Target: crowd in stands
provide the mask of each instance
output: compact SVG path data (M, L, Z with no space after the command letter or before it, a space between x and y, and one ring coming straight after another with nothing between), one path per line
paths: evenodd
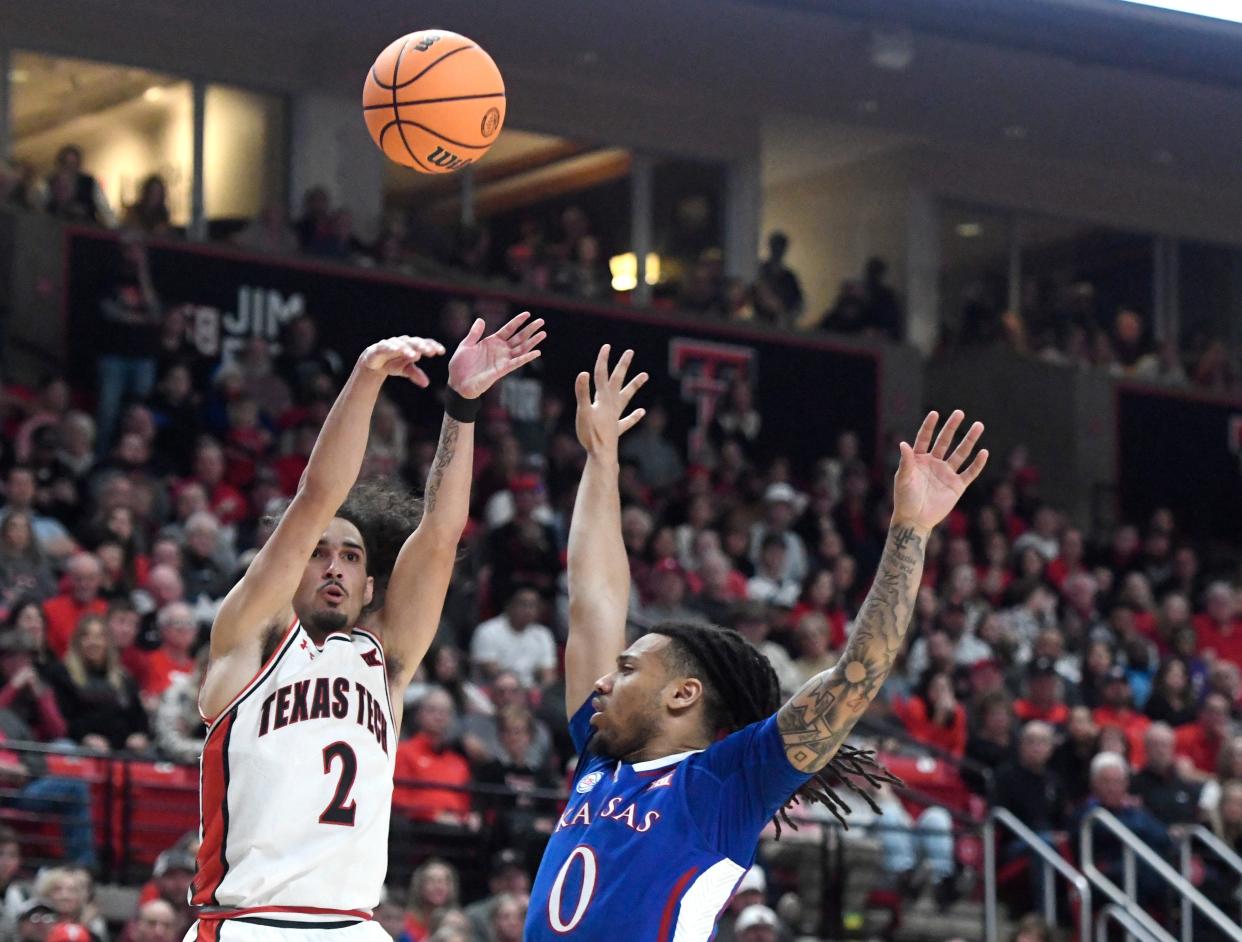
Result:
M326 188L316 186L305 192L296 218L272 203L241 229L230 229L219 238L252 251L306 255L414 275L498 279L530 291L559 293L591 301L624 301L626 293L614 292L604 242L581 207L570 206L545 219L536 210L522 222L517 239L511 245L495 246L485 221L451 235L395 213L387 213L374 240L360 237L350 208L334 205ZM1235 394L1242 390L1242 367L1224 339L1200 328L1184 339L1155 340L1148 319L1135 308L1106 309L1090 279L1082 278L1055 290L1038 279L1026 279L1020 309L1010 312L988 302L982 290L975 292L962 311L960 328L942 338L945 349L1001 345L1048 363ZM882 258L869 259L861 278L845 280L831 306L818 315L808 312L798 276L784 263L790 241L783 233L773 232L754 282L725 276L722 251L713 245L697 251L690 260L671 260L674 275L653 288L652 306L722 320L899 340L905 335L901 300L886 280L888 266ZM0 202L48 213L68 221L124 228L147 236L170 237L180 234L172 225L164 180L155 174L142 181L137 198L117 217L96 179L83 168L80 148L70 145L59 151L53 171L42 181L31 167L0 163Z
M346 368L342 356L323 346L309 317L291 322L278 355L253 339L236 362L210 373L151 284L141 243L129 241L123 268L101 298L99 314L110 326L94 390L51 374L35 389L7 386L0 401L0 739L192 763L205 736L196 702L207 632L219 602L271 531L270 517L292 493ZM964 761L968 783L1056 843L1094 806L1112 810L1160 852L1170 852L1177 827L1201 821L1242 852L1242 567L1238 556L1197 545L1166 510L1102 533L1083 533L1040 490L1040 473L1018 448L929 539L925 575L907 645L868 720L879 742L899 726L936 754ZM497 853L484 906L466 906L453 865L431 859L378 915L400 940L519 939L529 876L559 812L555 796L572 762L558 652L566 637L564 545L581 465L565 391L514 378L539 400L535 420L512 418L503 386L480 420L472 516L436 643L409 691L397 763L396 824L491 842ZM769 655L787 694L836 660L870 583L887 527L892 455L876 463L847 431L806 469L771 451L748 384L737 382L698 454L671 439L659 405L622 446L623 533L634 577L630 627L635 635L665 619L702 619L737 630ZM87 909L94 840L83 784L42 774L35 755L0 748L0 810L61 807L69 867L44 872L32 892L17 891L21 847L0 831L0 904L24 942L86 942L51 925L67 920L108 942ZM380 399L362 476L395 476L420 489L430 468L438 429L411 426L392 401ZM905 818L913 832L885 843L885 856L912 893L931 875L947 899L958 876L942 818ZM351 246L347 221L329 207L317 194L294 228L267 217L240 237L255 248ZM829 321L887 333L898 311L881 264L869 266L865 285L837 302ZM139 942L165 942L189 914L158 887L125 931ZM781 922L761 890L755 904L733 913L723 939L775 939ZM786 311L798 311L802 294L774 237L760 280ZM50 189L102 223L98 189L68 155L61 171L79 176ZM441 319L445 345L456 343L470 323L452 301ZM1202 886L1220 900L1237 888L1209 866ZM152 184L137 215L158 221L159 186ZM182 847L154 878L158 884L188 852ZM879 795L881 806L904 815L892 795Z
M485 221L452 234L396 212L385 214L374 240L359 235L349 207L333 205L329 191L318 185L304 193L298 214L291 216L280 205L270 204L243 226L225 226L216 237L250 251L302 255L416 276L448 276L500 281L534 292L550 292L598 302L626 301L627 292L614 292L604 240L582 207L571 205L551 215L536 208L521 222L515 241L497 246ZM669 275L653 288L652 307L722 320L760 323L788 329L819 329L846 334L869 334L899 339L902 333L902 310L895 291L885 283L887 265L880 259L869 260L864 278L847 281L833 307L809 318L798 276L785 264L788 238L780 232L771 234L767 253L753 282L725 276L722 250L715 244L693 249L689 258L664 259ZM50 175L41 179L31 166L0 163L0 203L46 213L66 221L122 229L144 237L178 238L185 232L172 224L165 181L157 174L143 179L134 202L115 212L95 177L82 167L82 150L69 144L60 151Z
M1136 306L1111 306L1103 301L1091 279L1083 277L1055 289L1038 278L1025 280L1018 310L1006 310L986 300L986 291L974 291L961 312L961 327L941 338L943 350L965 350L999 346L1047 363L1079 370L1099 370L1116 377L1157 382L1177 386L1192 386L1217 393L1237 395L1242 392L1242 366L1224 338L1199 325L1181 338L1156 339L1151 321Z

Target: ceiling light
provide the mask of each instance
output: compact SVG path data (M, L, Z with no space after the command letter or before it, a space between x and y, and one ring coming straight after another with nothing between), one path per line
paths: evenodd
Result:
M1164 148L1153 153L1152 157L1152 161L1157 164L1164 166L1171 166L1175 161L1175 156L1169 151Z
M590 50L582 52L579 57L581 63L588 66L597 64L599 60L599 56L597 52Z
M1003 130L1003 133L1006 138L1012 140L1022 140L1027 138L1029 133L1028 129L1024 126L1017 124L1007 125Z
M18 68L12 68L9 72L9 81L15 84L21 84L29 81L30 75L29 70Z
M866 99L868 100L863 100L858 103L858 110L863 113L870 114L876 113L879 109L879 102L874 99Z
M151 86L145 90L142 97L149 102L158 102L162 100L164 96L164 91L161 87L155 86Z
M983 226L977 222L963 222L956 225L955 230L957 235L962 238L976 238L982 235L983 231Z

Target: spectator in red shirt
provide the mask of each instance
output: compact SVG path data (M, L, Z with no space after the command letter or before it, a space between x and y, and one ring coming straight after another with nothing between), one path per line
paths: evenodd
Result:
M1144 736L1151 720L1133 709L1128 675L1121 665L1112 665L1104 677L1101 705L1093 711L1093 719L1098 726L1119 728L1124 734L1130 746L1130 760L1133 767L1142 767L1146 762Z
M1027 670L1027 697L1016 701L1013 706L1013 714L1023 723L1036 720L1063 727L1069 717L1069 709L1063 699L1062 684L1054 661L1044 656L1031 660Z
M279 485L283 494L288 497L294 494L303 473L308 463L310 454L318 437L318 426L309 422L300 422L294 431L292 450L275 461L273 465L278 476Z
M907 700L900 711L912 736L919 741L932 745L959 758L964 754L967 738L967 721L965 709L959 704L954 694L951 676L948 672L931 670L925 675L916 694Z
M446 692L438 688L430 691L419 702L416 713L416 734L398 745L394 777L397 783L393 807L411 820L461 826L471 823L471 794L458 789L471 784L470 768L466 758L446 737L456 718L452 701ZM415 785L444 787L409 787Z
M127 600L118 600L110 603L106 615L108 633L124 667L141 687L145 684L148 652L141 650L136 644L141 623L141 619L133 605Z
M1199 638L1199 651L1206 656L1211 656L1242 665L1242 615L1237 610L1232 586L1228 582L1219 581L1210 585L1205 594L1205 612L1195 617L1193 622Z
M161 646L147 656L146 671L142 691L145 698L153 702L170 686L176 676L191 673L195 665L190 652L197 635L197 624L190 606L183 602L173 602L163 607L157 614L157 624L160 632Z
M194 473L190 480L198 482L205 489L209 508L222 524L231 525L242 521L247 515L248 506L244 496L225 480L226 464L224 452L220 444L213 439L204 436L196 447L193 467Z
M823 615L831 625L830 647L836 650L843 649L845 642L846 614L837 597L835 580L831 571L827 569L819 569L810 574L804 582L801 598L794 607L789 618L789 624L794 625L798 624L804 615L811 612Z
M102 578L102 568L97 558L87 553L80 553L71 558L66 566L70 589L44 602L44 612L47 618L47 643L50 650L58 657L63 657L68 649L70 640L79 621L85 615L92 614L103 615L107 609L107 602L99 595Z
M1060 591L1067 577L1076 573L1087 572L1084 561L1085 550L1083 537L1080 530L1073 528L1065 530L1061 538L1059 555L1049 563L1046 572L1046 578Z
M1179 762L1179 772L1190 781L1202 782L1212 777L1216 770L1220 752L1231 731L1229 704L1226 697L1218 693L1209 693L1203 702L1197 722L1178 727L1175 732L1175 752L1183 761Z
M39 740L47 742L63 738L67 732L67 726L51 689L43 680L35 664L34 658L37 648L32 639L21 633L14 631L0 636L0 708L14 713L30 728Z

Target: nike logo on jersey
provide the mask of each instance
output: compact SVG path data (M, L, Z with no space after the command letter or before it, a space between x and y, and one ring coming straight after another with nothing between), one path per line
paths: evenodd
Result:
M377 667L381 667L383 666L377 651L373 650L368 650L361 655L364 662L370 666Z
M316 720L345 720L352 716L357 724L373 734L384 752L388 753L388 723L383 706L361 682L353 682L343 677L333 678L320 677L314 679L313 693L311 689L312 679L307 679L283 686L263 700L258 736L262 737L273 731L301 722Z
M653 810L640 814L635 803L631 803L622 810L625 800L621 797L613 797L595 814L596 818L617 821L638 833L647 833L661 817L661 812ZM589 801L584 801L577 809L564 811L559 821L555 831L576 826L589 826L592 822L592 812Z

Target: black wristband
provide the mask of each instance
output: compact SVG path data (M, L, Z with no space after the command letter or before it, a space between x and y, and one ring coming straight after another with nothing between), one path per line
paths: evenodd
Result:
M462 396L449 386L447 390L445 405L445 412L451 418L459 422L468 423L475 422L482 406L482 401L481 397L471 399Z

